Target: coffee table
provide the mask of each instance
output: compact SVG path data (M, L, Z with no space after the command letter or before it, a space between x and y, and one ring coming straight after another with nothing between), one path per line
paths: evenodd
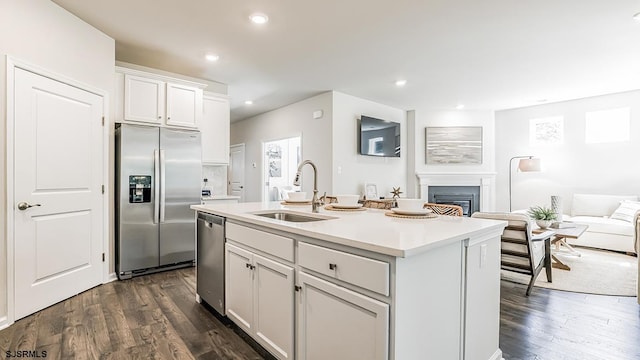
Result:
M555 246L555 253L558 253L561 246L567 249L566 253L576 256L580 256L582 255L564 240L568 238L577 239L588 229L588 225L578 224L572 224L576 226L572 227L553 229L547 229L555 232L551 240L551 244ZM552 262L552 267L570 271L570 267L560 260L552 253L551 257L554 262Z

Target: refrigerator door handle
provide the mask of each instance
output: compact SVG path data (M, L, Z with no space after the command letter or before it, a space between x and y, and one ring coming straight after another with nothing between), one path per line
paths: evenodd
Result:
M153 222L155 224L159 223L159 211L160 207L159 203L160 193L160 170L159 151L154 149L154 207Z
M159 214L161 223L164 223L165 219L165 196L166 198L165 183L166 176L165 169L165 150L159 150L160 156L160 203L159 205L160 209Z

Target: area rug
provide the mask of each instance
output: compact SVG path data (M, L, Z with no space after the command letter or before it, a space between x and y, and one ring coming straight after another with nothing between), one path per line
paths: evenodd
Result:
M601 295L636 296L637 291L638 265L638 258L624 254L608 251L583 248L575 248L583 255L579 257L562 254L555 255L572 269L569 271L553 268L552 273L553 283L547 282L545 270L540 273L534 286L558 290ZM525 275L502 270L501 279L527 285L531 277Z

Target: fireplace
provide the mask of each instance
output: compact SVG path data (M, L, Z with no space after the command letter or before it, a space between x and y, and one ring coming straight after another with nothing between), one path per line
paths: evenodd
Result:
M462 206L464 216L470 216L475 212L480 210L480 186L429 186L428 191L428 202L439 204L447 204Z
M470 211L471 215L474 211L490 212L495 211L495 173L481 172L446 172L437 173L432 172L428 173L415 173L418 180L418 193L420 198L426 201L433 200L429 195L433 192L431 188L445 187L453 188L448 193L457 194L468 188L475 188L468 193L472 192L477 195L473 200L474 203ZM454 201L457 199L449 199Z

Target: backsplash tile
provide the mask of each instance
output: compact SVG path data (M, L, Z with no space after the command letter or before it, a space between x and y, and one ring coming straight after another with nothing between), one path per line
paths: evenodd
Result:
M207 188L211 190L212 195L223 195L227 194L227 166L223 165L221 166L203 166L202 173L202 177L208 179ZM204 182L202 182L203 187L204 189Z

